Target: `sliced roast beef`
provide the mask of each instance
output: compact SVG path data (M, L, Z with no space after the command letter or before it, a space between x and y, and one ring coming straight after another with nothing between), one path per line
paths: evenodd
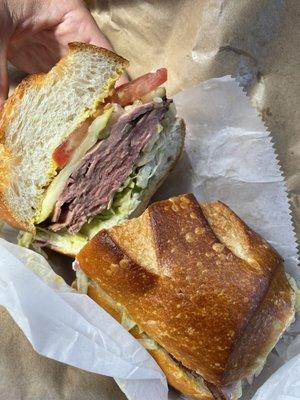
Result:
M143 104L121 115L117 121L110 127L108 138L99 142L87 153L76 170L72 173L57 201L52 219L51 230L59 230L66 227L71 234L79 231L83 224L107 208L110 199L132 172L134 164L138 158L141 151L155 133L157 128L157 124L161 121L169 106L171 100L167 100L160 103L151 103Z

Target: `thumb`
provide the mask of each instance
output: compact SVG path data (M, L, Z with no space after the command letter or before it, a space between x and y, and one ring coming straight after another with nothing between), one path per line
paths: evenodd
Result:
M94 45L108 49L114 51L114 50L110 42L97 25L96 21L88 10L85 7L83 10L82 19L85 23L85 28L84 32L88 38L87 42ZM119 86L123 84L128 82L128 76L126 72L117 80L116 86ZM86 41L84 37L82 41Z
M7 47L0 43L0 107L2 104L6 99L8 95L8 81L7 60Z

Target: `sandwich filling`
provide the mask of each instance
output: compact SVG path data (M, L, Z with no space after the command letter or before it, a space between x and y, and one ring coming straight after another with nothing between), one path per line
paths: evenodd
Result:
M162 120L169 107L171 100L163 100L157 103L152 102L139 105L131 110L125 112L108 128L108 137L98 143L87 153L68 179L56 203L52 219L53 224L49 227L55 231L65 228L71 233L78 233L83 225L93 217L97 215L107 208L115 193L130 176L142 150L156 134Z
M35 245L43 247L49 245L53 248L62 248L69 254L77 254L84 245L101 229L108 228L119 223L133 214L142 202L149 187L157 180L157 176L163 176L166 170L166 166L174 156L174 144L180 130L180 123L176 118L176 110L171 100L166 100L163 91L158 94L164 96L159 98L156 90L154 98L147 97L148 103L137 102L133 105L124 108L118 105L114 104L92 123L86 138L67 165L62 169L49 186L44 199L42 209L37 222L37 234L33 239ZM26 237L26 244L23 239L21 244L28 246L31 242Z
M176 117L176 112L172 100L166 99L165 89L161 86L167 79L167 72L164 67L156 71L146 74L113 90L105 101L99 105L99 109L81 125L57 148L53 151L52 159L56 167L57 174L45 190L34 219L37 235L21 234L19 243L28 248L31 244L35 247L49 246L55 249L63 249L66 254L75 254L101 229L108 228L131 216L151 193L151 189L157 186L160 180L178 155L174 150L178 145L178 137L182 127Z

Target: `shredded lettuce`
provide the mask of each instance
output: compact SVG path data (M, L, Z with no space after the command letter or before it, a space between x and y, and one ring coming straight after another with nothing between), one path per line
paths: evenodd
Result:
M148 338L144 338L142 339L138 339L139 343L143 345L143 347L147 349L148 350L158 350L159 348L159 344L158 346L157 342L152 339Z
M136 323L132 320L127 311L123 311L121 319L121 323L124 328L128 331L129 331L134 327L136 326Z
M81 293L86 294L88 293L88 289L90 282L88 277L79 267L76 271L76 281L77 291Z
M73 255L78 253L84 246L88 241L88 237L85 236L79 233L74 235L69 234L65 229L60 231L57 233L43 228L37 227L37 231L34 240L39 241L44 241L45 246L49 246L55 249L56 248L62 251L67 254Z
M153 166L153 162L149 162L151 163L147 164L142 168L140 170L137 176L136 177L136 186L142 189L144 189L147 187L149 179L152 177L156 168L154 164Z
M27 232L20 232L18 236L18 237L17 241L19 246L23 247L28 248L30 247L34 238L33 235Z

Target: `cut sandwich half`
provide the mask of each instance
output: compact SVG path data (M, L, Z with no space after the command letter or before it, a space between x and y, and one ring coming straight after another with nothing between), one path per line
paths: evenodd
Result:
M100 232L83 248L76 258L77 284L78 290L85 292L114 317L147 348L165 373L170 384L184 394L198 400L234 400L240 397L243 380L250 379L262 369L267 356L294 318L295 294L286 277L281 258L272 247L248 227L225 205L219 202L199 204L192 195L183 195L178 197L152 204L140 217L132 219L112 228Z
M102 228L112 226L129 217L141 213L151 197L179 157L183 146L184 134L184 123L176 117L172 101L166 98L165 90L159 86L167 79L166 69L160 69L114 89L115 83L128 64L126 60L107 50L80 43L71 43L69 52L49 73L30 76L21 83L5 104L0 119L0 169L1 173L0 198L0 218L24 232L19 243L28 246L33 240L36 245L47 246L63 253L74 256L90 238Z

